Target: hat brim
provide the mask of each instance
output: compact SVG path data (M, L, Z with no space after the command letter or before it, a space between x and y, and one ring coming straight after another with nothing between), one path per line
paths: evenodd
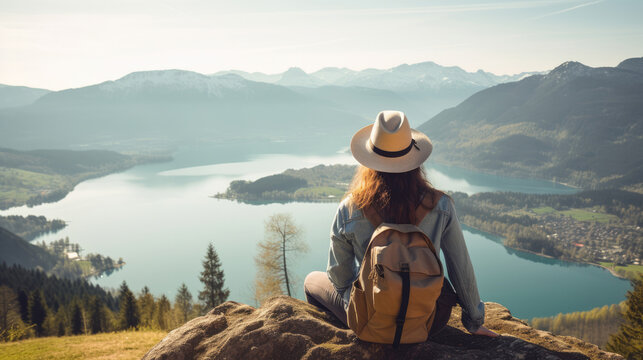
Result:
M370 146L369 142L371 131L374 125L369 125L359 130L353 137L351 141L351 151L354 158L361 164L366 167L377 171L391 173L401 173L410 171L421 166L428 158L432 151L432 142L425 134L417 130L411 129L412 137L416 142L418 148L413 148L405 155L393 158L382 156L374 152Z

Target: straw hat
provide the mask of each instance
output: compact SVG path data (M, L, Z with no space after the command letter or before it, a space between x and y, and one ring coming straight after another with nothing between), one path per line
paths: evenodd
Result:
M393 173L400 173L409 171L421 166L432 152L432 142L426 135L419 131L410 128L408 120L403 112L397 111L383 111L378 114L374 123L359 130L353 137L351 141L351 151L354 158L365 167L382 172Z

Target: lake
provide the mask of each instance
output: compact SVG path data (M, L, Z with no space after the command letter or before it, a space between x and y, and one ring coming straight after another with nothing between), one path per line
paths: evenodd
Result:
M304 239L311 249L308 253L297 257L294 267L297 276L296 297L304 298L300 283L309 271L325 269L328 251L330 225L337 207L336 203L300 203L252 205L211 198L213 194L224 191L232 179L254 179L290 168L310 167L320 164L355 163L345 149L331 153L318 149L308 149L297 155L289 155L293 145L276 142L239 147L232 144L203 144L178 148L172 162L138 166L127 171L84 182L61 201L29 208L19 207L0 212L4 215L42 215L67 221L68 226L57 233L45 235L36 240L50 241L68 236L72 242L80 243L84 253L96 252L117 259L121 256L127 263L123 269L94 281L104 287L117 288L124 279L136 293L147 285L154 295L166 294L172 301L181 283L186 283L195 298L202 287L198 279L207 245L212 241L222 261L231 300L252 304L252 285L255 274L256 243L264 237L264 221L272 214L289 212L304 230ZM528 318L589 309L623 301L630 282L612 276L609 272L598 267L555 260L505 248L498 238L465 227L465 236L475 270L482 299L502 303L517 317ZM512 178L482 174L462 169L432 164L427 162L427 173L434 186L444 190L464 191L470 194L483 191L518 191L534 193L571 193L574 189L540 180Z

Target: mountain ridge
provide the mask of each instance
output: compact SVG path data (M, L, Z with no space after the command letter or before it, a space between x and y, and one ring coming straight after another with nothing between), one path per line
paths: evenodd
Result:
M435 144L434 159L480 170L505 173L526 177L555 178L581 187L639 186L636 178L643 173L643 165L639 159L630 155L643 152L643 74L616 67L589 67L577 62L565 62L545 75L534 75L517 82L501 84L476 93L457 106L443 111L419 127L433 139Z

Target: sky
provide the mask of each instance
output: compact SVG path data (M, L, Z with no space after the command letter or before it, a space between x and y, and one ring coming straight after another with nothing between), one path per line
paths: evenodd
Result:
M368 68L390 68L398 65L430 61L447 66L459 66L468 71L484 70L498 74L548 70L570 59L592 66L615 66L624 59L643 56L643 0L423 0L349 0L233 0L0 0L0 83L57 90L85 86L119 78L136 70L183 69L209 74L224 70L235 69L253 72L278 73L296 65L309 73L328 66L346 67L356 70Z

